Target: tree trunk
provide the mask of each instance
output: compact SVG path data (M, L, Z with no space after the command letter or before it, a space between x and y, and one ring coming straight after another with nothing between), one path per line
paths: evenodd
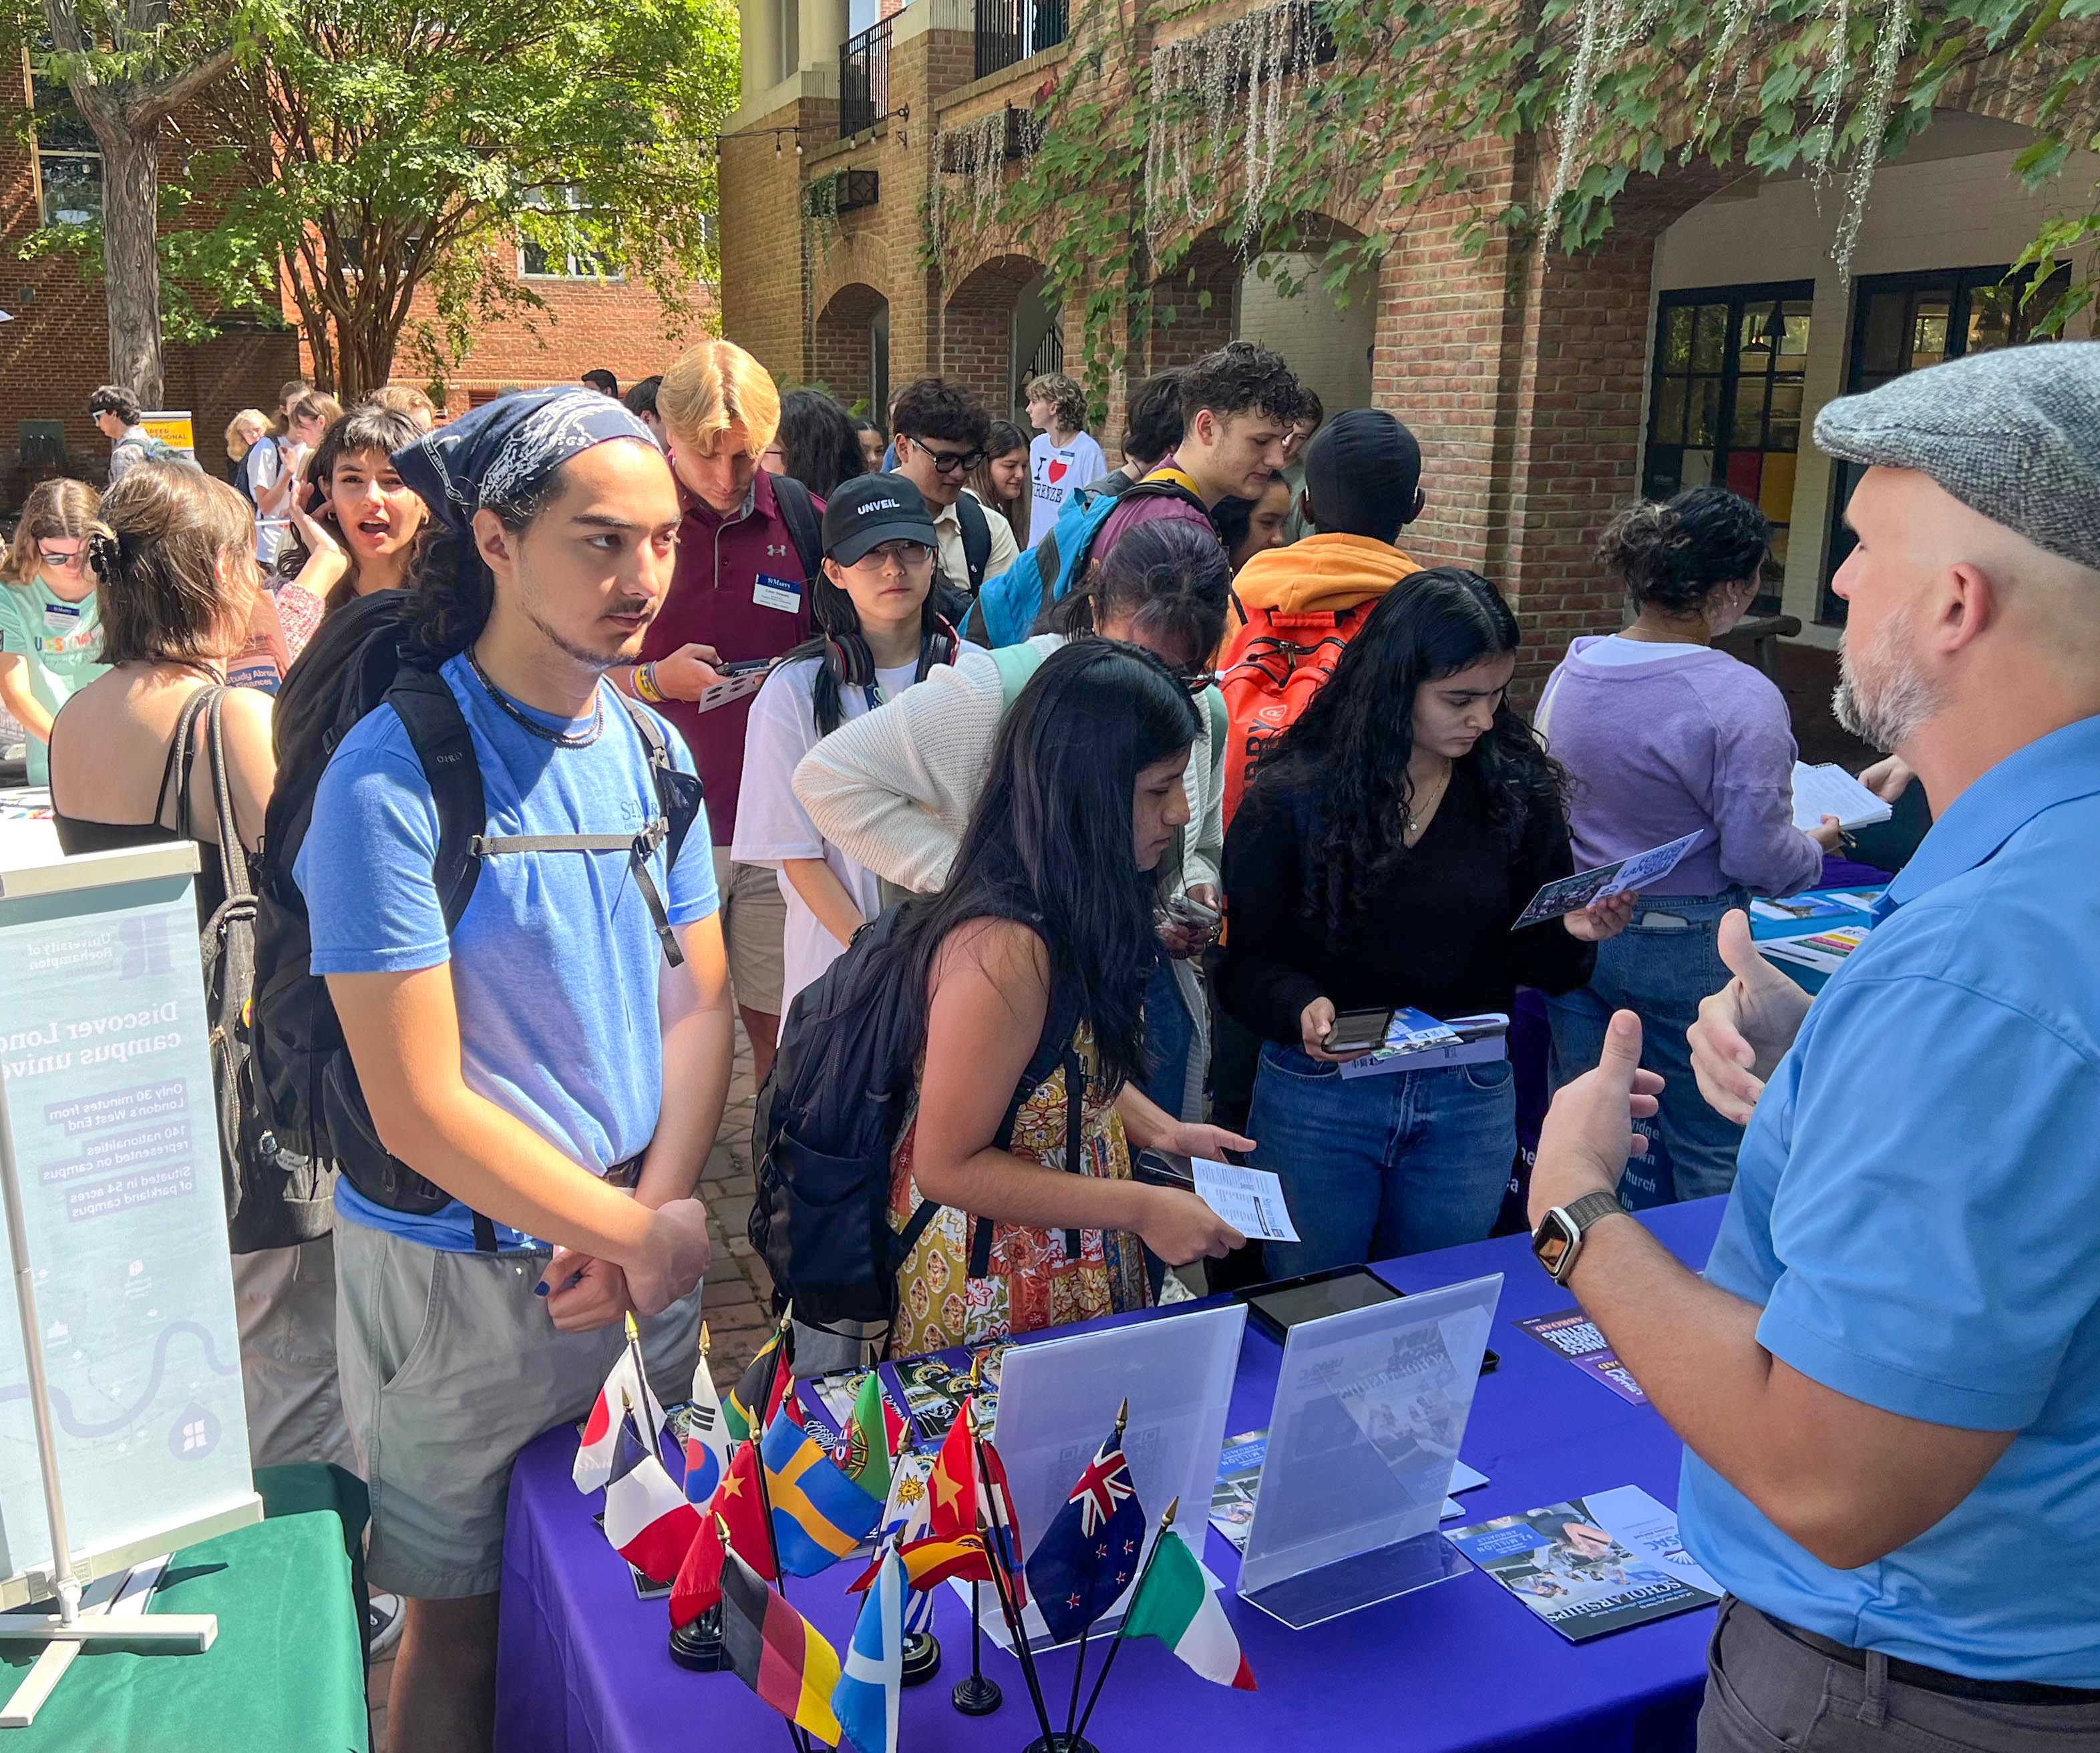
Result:
M137 130L118 121L95 128L104 158L104 275L108 317L110 381L130 390L148 409L161 407L165 390L161 333L160 273L157 247L157 215L159 123Z

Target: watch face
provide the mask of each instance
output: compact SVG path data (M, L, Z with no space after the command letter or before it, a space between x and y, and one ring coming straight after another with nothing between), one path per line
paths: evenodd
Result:
M1557 1276L1574 1239L1558 1209L1547 1213L1533 1239L1534 1254L1548 1273Z

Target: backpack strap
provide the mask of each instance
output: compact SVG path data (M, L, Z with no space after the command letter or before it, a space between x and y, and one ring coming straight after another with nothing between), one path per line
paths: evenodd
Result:
M821 576L822 540L810 492L803 482L790 475L771 476L770 484L779 512L802 565L805 581L812 583Z
M1229 733L1229 711L1219 687L1214 682L1205 688L1202 697L1210 729L1212 760L1215 761L1222 760Z
M971 493L965 491L958 498L955 505L963 544L969 592L973 595L981 591L991 548L990 531L985 511Z
M993 649L982 596L972 602L960 628L961 637L989 649Z
M487 811L479 763L467 724L448 684L438 671L404 665L385 695L403 721L431 789L439 820L439 843L433 861L433 876L448 936L456 929L472 896L479 876L479 855L474 844L487 827Z
M1000 677L1002 717L1012 707L1044 659L1043 655L1026 640L1020 643L993 650L990 654Z

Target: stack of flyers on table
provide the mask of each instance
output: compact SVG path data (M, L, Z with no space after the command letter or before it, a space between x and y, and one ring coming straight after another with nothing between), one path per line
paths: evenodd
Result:
M1683 1548L1674 1513L1639 1488L1626 1486L1445 1533L1445 1537L1563 1636L1578 1642L1616 1630L1716 1603L1723 1591Z
M51 820L53 814L48 788L38 786L0 787L0 820Z
M1842 829L1847 832L1890 820L1893 808L1835 763L1811 766L1797 760L1793 769L1793 819L1797 828L1813 831L1827 815L1838 817Z
M1824 974L1834 973L1868 936L1869 927L1846 927L1801 937L1763 942L1758 945L1759 952L1770 960L1789 962Z
M1549 1315L1520 1319L1514 1324L1634 1404L1647 1404L1647 1397L1600 1331L1579 1308L1572 1308Z
M1667 875L1709 830L1701 830L1665 844L1606 865L1572 874L1543 885L1514 923L1513 931L1562 916L1623 892L1642 891Z
M1210 1522L1238 1551L1244 1553L1251 1525L1266 1452L1268 1433L1264 1429L1226 1438L1210 1509ZM1488 1477L1459 1460L1454 1464L1449 1489L1441 1509L1441 1519L1450 1520L1464 1513L1454 1495L1488 1484Z
M1339 1064L1339 1077L1346 1079L1498 1060L1506 1056L1509 1017L1498 1012L1459 1017L1444 1024L1419 1010L1397 1010L1381 1047Z

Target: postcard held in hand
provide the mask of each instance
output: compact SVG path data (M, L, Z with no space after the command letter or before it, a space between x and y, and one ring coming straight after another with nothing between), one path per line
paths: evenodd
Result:
M1515 922L1512 931L1564 915L1621 893L1641 891L1666 876L1709 830L1702 830L1608 865L1575 874L1544 884Z

